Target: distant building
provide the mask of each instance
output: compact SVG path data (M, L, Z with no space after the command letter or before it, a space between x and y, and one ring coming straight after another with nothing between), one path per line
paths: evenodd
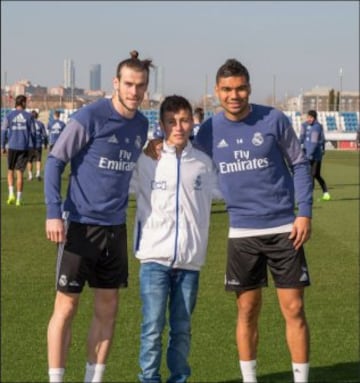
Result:
M64 88L75 88L75 67L74 63L72 59L65 59L64 62Z
M302 98L302 112L305 113L309 110L325 111L326 110L336 110L336 101L334 97L331 97L331 94L335 94L333 89L325 87L320 87L316 87L303 93Z
M34 85L28 80L21 80L16 83L8 87L11 93L12 94L16 96L20 94L23 94L29 97L34 96L42 96L47 94L47 88L43 86L38 85Z
M18 95L27 93L26 92L26 84L20 81L10 86L10 91L13 96L15 97Z
M90 88L89 86L90 91L96 91L101 90L101 65L99 64L95 64L90 66Z
M304 92L297 97L287 98L284 103L284 109L290 111L298 111L303 114L307 113L308 110L325 111L352 112L359 111L359 92L355 91L344 91L340 92L329 87L321 87L317 86L312 89Z
M322 88L316 87L309 91L303 94L303 112L305 113L307 110L314 109L318 111L337 111L341 112L346 111L351 112L359 110L359 92L348 92L344 91L340 92L333 89L327 88Z
M91 97L96 97L100 98L101 97L105 97L106 93L105 91L101 90L85 90L84 93L84 95Z
M154 92L153 99L158 101L162 100L164 93L164 68L161 66L157 66L155 69L155 77L154 75L155 81L155 88Z
M56 86L58 87L52 87L48 88L48 95L53 96L59 96L63 97L64 95L64 87L60 86Z
M338 110L341 112L343 111L352 112L359 111L360 109L360 93L356 91L341 91L343 92L338 92L338 102L339 106Z

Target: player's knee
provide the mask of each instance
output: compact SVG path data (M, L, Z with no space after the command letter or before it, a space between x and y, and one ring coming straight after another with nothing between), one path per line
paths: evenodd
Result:
M256 302L246 302L238 304L238 315L240 320L244 322L252 322L256 321L259 315L261 304L260 300Z
M69 295L64 293L58 292L57 295L55 302L54 309L54 316L56 316L63 319L64 320L71 320L74 316L76 313L78 305L79 298L76 296Z
M293 300L282 306L282 311L285 317L285 319L300 319L304 317L304 307L303 300L299 299L297 300Z
M110 321L114 321L116 317L118 309L118 299L116 295L110 295L112 296L107 296L105 300L105 298L101 299L96 299L95 304L94 310L94 314L99 321L109 322Z
M57 321L60 321L64 323L70 323L74 317L76 313L77 309L77 306L73 305L67 305L63 304L65 305L55 307L53 315L53 317L57 319Z

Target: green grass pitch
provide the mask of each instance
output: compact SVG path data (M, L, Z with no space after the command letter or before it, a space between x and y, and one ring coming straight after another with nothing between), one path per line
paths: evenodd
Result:
M311 332L311 359L310 382L326 383L337 382L360 382L359 355L359 153L353 152L327 151L323 164L323 175L327 181L332 198L329 202L318 202L321 193L317 184L314 195L312 238L305 246L312 283L306 291L306 310ZM3 155L1 162L1 382L47 382L46 332L53 305L56 247L45 239L45 210L43 192L43 182L25 180L24 197L25 205L21 207L7 206L6 160ZM228 219L223 203L217 202L213 204L207 262L201 273L198 301L193 318L191 359L192 375L188 383L241 382L235 340L236 307L234 294L225 292L223 287ZM137 382L138 366L140 318L140 303L138 281L138 262L131 254L133 221L136 204L134 200L130 200L128 212L129 262L130 271L129 288L120 292L120 305L115 336L105 374L105 382ZM292 381L290 361L284 338L284 325L277 302L273 285L265 289L260 324L260 338L258 354L258 366L259 382L287 383ZM85 342L92 309L92 293L87 287L82 295L78 313L73 324L73 337L65 378L65 382L79 382L83 380L86 357ZM166 364L162 364L162 375L165 382L167 376ZM64 189L67 181L66 174L63 179ZM167 334L162 341L166 344Z

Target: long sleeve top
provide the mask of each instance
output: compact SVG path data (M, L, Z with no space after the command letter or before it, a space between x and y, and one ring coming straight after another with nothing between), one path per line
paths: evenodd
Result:
M312 160L321 161L324 152L325 142L325 138L323 128L321 124L316 121L315 120L313 124L303 123L301 127L300 134L299 138L305 152L307 159Z
M212 198L222 198L218 187L217 172L211 159L204 153L192 147L190 141L178 157L174 147L167 145L164 141L163 151L159 160L153 160L144 154L141 155L133 173L130 190L136 194L137 202L136 218L134 228L134 249L136 257L142 262L155 262L176 268L199 270L205 260L208 238L208 233Z
M45 126L40 120L34 120L35 132L35 147L31 141L29 147L38 149L42 148L42 145L47 145L47 134Z
M128 193L131 176L137 160L147 139L148 121L138 110L132 119L128 119L120 115L114 108L110 99L102 99L78 110L72 117L48 157L45 167L44 185L45 189L45 200L47 208L47 218L61 218L63 210L68 212L70 220L82 223L102 225L114 225L126 223L126 210L128 203ZM62 207L61 188L61 176L68 161L72 167L66 196Z
M300 143L287 117L281 112L273 108L261 105L251 104L251 113L241 121L232 121L226 118L224 112L220 112L203 123L194 142L212 157L218 169L220 187L229 213L230 227L237 228L244 228L265 229L290 224L295 220L295 196L298 207L298 216L311 217L312 209L312 181L308 162L301 149Z
M48 133L49 145L53 146L57 140L64 129L66 125L62 120L58 119L53 119L48 125L48 129L47 127Z
M25 110L21 109L14 109L6 115L2 123L1 128L1 145L3 150L8 143L8 148L14 150L28 150L30 145L34 145L35 141L35 128L33 116Z

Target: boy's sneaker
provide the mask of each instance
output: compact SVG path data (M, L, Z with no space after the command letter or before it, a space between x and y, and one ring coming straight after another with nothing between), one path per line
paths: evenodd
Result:
M323 193L323 195L321 199L324 201L327 201L331 200L331 197L329 193L328 192L324 192L326 193Z
M22 206L23 204L22 200L16 200L16 207Z
M42 179L40 175L35 177L37 178L38 182L39 181L43 180Z
M16 200L14 195L11 195L8 197L7 204L10 205L14 204Z

